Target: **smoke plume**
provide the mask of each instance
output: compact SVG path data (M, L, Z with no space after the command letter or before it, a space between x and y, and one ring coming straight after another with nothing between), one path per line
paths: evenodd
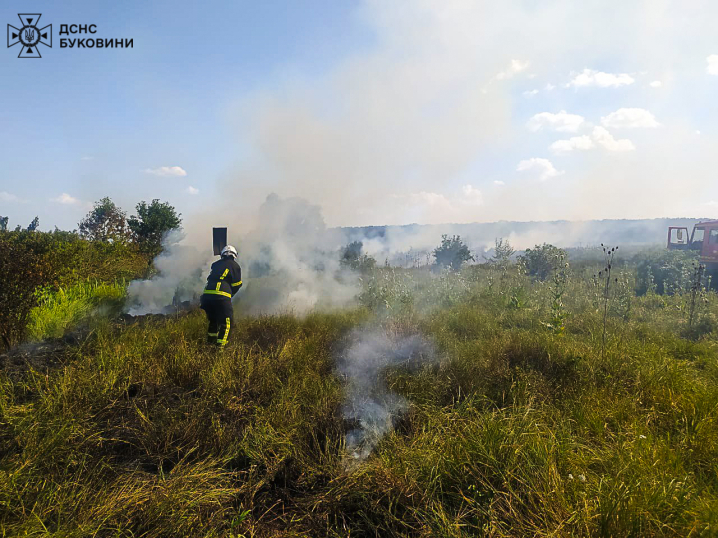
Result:
M383 376L387 367L402 367L411 371L432 363L437 360L433 346L419 335L400 338L395 338L378 329L365 328L351 333L348 339L348 345L337 359L338 369L347 382L345 402L342 409L344 419L355 426L346 435L346 449L349 465L362 461L368 456L383 436L393 429L393 422L400 414L408 409L408 403L405 398L389 389Z
M316 308L340 308L352 303L359 291L358 275L340 263L341 233L327 229L319 207L299 198L283 199L272 193L260 207L255 227L238 241L234 240L230 229L230 242L238 248L244 286L233 299L236 311L241 314L252 315L285 312L303 315ZM207 227L207 240L205 250L184 243L184 234L177 232L170 233L163 242L164 251L153 261L159 274L150 279L133 281L128 288L128 314L167 313L171 306L187 300L197 300L202 291L213 259L210 238L211 227Z
M166 313L171 310L173 306L185 301L195 301L204 286L206 275L204 270L210 265L210 258L207 252L203 252L194 247L182 244L185 235L178 229L167 234L162 240L163 252L155 258L153 263L159 274L149 279L132 281L128 286L126 308L128 314L135 315Z

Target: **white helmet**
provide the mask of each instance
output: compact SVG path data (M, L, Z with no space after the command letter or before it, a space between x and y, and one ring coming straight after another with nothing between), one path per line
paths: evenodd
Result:
M238 253L235 247L230 245L227 245L222 249L221 254L222 257L228 257L235 258L237 257Z

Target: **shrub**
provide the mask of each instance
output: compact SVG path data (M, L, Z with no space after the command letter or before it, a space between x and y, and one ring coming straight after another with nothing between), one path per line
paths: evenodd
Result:
M566 252L562 249L550 244L545 243L542 245L537 245L532 249L526 249L525 253L518 258L524 264L527 274L535 277L542 281L549 277L558 267L559 262L565 260L566 256Z
M489 261L494 264L505 266L509 264L512 256L515 254L515 249L510 245L509 241L502 238L495 238L495 244L494 253Z
M340 261L341 265L364 273L372 270L376 264L376 260L372 257L362 253L363 243L359 241L355 241L345 246L341 254Z
M636 293L640 296L646 294L647 290L654 289L657 294L672 294L685 287L689 281L693 266L697 260L698 254L693 251L660 250L636 256L637 266L637 282Z
M51 267L46 256L47 246L32 241L33 232L13 232L0 235L0 338L4 349L23 341L29 315L36 302L35 290L50 279Z
M51 233L20 231L0 234L0 339L4 348L18 344L24 339L30 312L37 303L37 296L89 279L103 283L135 278L143 275L148 269L148 257L133 244L92 242L81 239L76 233L57 231Z

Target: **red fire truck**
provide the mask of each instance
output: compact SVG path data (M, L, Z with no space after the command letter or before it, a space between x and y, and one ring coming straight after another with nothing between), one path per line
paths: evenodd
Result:
M679 227L675 226L669 227L668 232L667 248L671 250L694 250L699 252L699 261L705 265L707 274L712 275L713 285L718 284L718 244L718 220L697 223L690 234L687 227Z

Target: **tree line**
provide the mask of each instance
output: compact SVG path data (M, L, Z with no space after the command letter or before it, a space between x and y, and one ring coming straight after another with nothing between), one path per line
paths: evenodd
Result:
M108 243L135 243L144 251L151 253L159 253L164 235L170 231L181 227L182 219L173 206L166 202L162 202L158 199L154 199L149 203L142 201L136 205L136 215L129 216L108 197L105 197L94 203L93 207L78 224L78 229L73 231L81 238L90 241ZM14 231L19 232L23 231L32 232L37 231L39 226L39 217L36 216L26 229L18 224ZM0 216L0 231L4 232L8 231L8 216Z

